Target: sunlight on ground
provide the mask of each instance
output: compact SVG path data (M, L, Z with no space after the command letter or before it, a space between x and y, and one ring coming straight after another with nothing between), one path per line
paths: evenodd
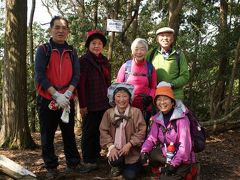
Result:
M211 136L205 141L208 143L212 143L221 142L225 140L225 138L220 138L215 136Z

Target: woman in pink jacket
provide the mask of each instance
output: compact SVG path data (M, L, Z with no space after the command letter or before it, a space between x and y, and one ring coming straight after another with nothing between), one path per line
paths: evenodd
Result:
M126 82L130 84L134 85L135 90L134 95L134 100L132 104L132 106L139 108L145 115L145 119L148 126L150 115L151 117L151 108L152 100L154 97L157 83L156 72L156 71L152 64L146 61L145 57L148 50L148 45L145 39L139 38L137 38L132 42L131 47L132 55L132 59L123 64L120 69L117 76L117 82Z
M176 176L180 178L180 179L184 179L189 172L191 172L191 167L192 163L195 163L195 155L192 148L192 142L190 132L190 125L189 120L186 114L188 111L185 106L181 103L176 103L171 87L165 82L160 82L157 88L156 93L154 100L154 103L159 111L156 115L152 117L153 122L152 126L147 138L144 143L141 150L141 159L143 165L151 165L156 167L151 170L156 173L160 173L169 176ZM173 157L166 159L167 150L170 143L173 143L175 148L174 147ZM160 149L156 147L157 143Z

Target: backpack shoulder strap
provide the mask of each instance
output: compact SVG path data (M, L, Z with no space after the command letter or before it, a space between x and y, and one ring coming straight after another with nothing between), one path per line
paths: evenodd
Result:
M177 131L177 125L176 121L178 120L174 120L172 121L171 122L172 127L175 131L176 133Z
M179 49L176 49L176 62L178 67L178 71L180 75L180 53L181 53Z
M129 76L130 73L131 75L131 72L132 60L127 60L125 64L125 75L124 80L126 83Z
M153 48L149 57L148 61L151 63L152 63L153 58L157 50L156 46L155 48Z
M50 56L51 54L52 48L50 44L51 43L46 43L42 44L42 46L45 52L46 56Z
M44 50L45 54L47 58L47 66L49 63L52 51L52 47L50 43L48 42L43 44L42 45L42 46ZM74 53L76 50L72 45L68 45L68 50L70 50L69 52L71 61L73 62L74 58Z
M147 72L149 85L149 87L152 81L152 77L153 67L152 63L151 63L147 61Z
M75 50L72 45L68 45L68 49L72 51L74 51Z
M177 132L177 127L176 120L172 120L174 121L170 121L171 125L171 127L170 128L166 128L160 124L157 124L159 128L161 128L162 131L165 136L165 134L166 132L171 130L172 129L176 130L174 131Z
M130 74L132 74L131 70L132 64L132 60L127 60L125 64L125 74L124 81L127 82L127 80ZM147 66L146 64L147 71L147 75L149 84L149 86L152 80L152 77L153 67L152 63L151 63L147 61ZM137 74L142 76L144 74ZM145 73L144 76L146 76ZM136 74L138 73L133 73Z
M46 63L48 66L50 58L52 50L52 45L51 47L50 43L47 42L47 43L42 44L41 46L43 47L46 57L47 63Z
M71 45L69 45L68 48L70 51L70 58L73 63L74 60L74 52L78 51Z
M166 133L172 129L174 129L177 133L177 131L175 127L176 127L176 122L174 119L173 123L171 122L172 123L170 128L166 128L160 124L157 124L159 130L159 128L161 128L164 138L164 143L167 144L166 137Z

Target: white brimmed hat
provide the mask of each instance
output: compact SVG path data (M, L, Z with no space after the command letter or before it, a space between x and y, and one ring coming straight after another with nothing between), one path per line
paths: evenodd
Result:
M108 92L107 96L109 99L109 104L112 106L114 106L113 97L115 95L115 91L119 88L123 88L127 90L130 94L131 95L131 99L130 101L132 102L134 98L134 86L131 84L129 84L125 82L117 83L119 82L114 82L114 84L113 82L109 88L108 87Z
M156 31L156 35L160 34L161 33L167 32L174 33L174 29L173 29L169 27L163 27L161 28Z

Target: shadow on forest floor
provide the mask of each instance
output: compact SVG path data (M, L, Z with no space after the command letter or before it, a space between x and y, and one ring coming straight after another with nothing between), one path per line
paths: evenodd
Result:
M233 131L229 131L221 134L208 137L207 142L206 149L202 152L197 155L197 159L201 164L201 179L219 180L220 179L225 180L236 179L240 179L240 160L239 156L240 148L239 144L240 140L240 130ZM5 156L25 167L37 175L39 179L46 179L45 177L46 171L43 167L43 162L41 158L41 152L40 148L33 150L9 150L1 148L0 150L0 154ZM87 180L96 179L113 179L109 175L110 168L106 160L101 162L99 170L84 174L77 174L69 176L65 176L63 172L65 168L65 159L63 151L63 147L61 137L61 132L57 131L55 139L55 151L59 158L59 167L60 175L57 179L89 179ZM32 134L34 141L38 144L40 144L40 137L39 133ZM80 137L78 134L76 137L78 148L80 150ZM148 177L143 173L140 175L142 179L154 179L149 177ZM0 179L4 179L3 176L0 176ZM118 177L114 179L121 179L121 177Z

